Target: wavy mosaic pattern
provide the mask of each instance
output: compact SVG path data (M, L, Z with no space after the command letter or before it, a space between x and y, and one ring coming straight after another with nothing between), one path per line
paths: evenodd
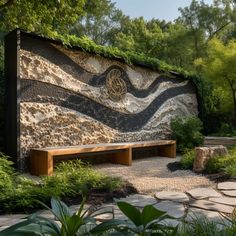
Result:
M20 132L21 158L27 157L30 148L52 146L66 146L93 143L121 142L159 139L168 138L170 131L170 120L176 116L189 116L198 114L196 93L194 85L190 82L177 77L170 78L152 70L140 67L130 66L120 62L72 49L67 49L51 43L33 38L25 37L21 44L20 57L21 96L20 113ZM115 93L120 89L125 92L116 100L110 95L112 88L108 86L108 78L111 78L111 86L114 86Z

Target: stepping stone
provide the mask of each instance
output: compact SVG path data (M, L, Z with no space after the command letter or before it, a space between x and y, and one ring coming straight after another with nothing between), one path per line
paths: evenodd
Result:
M115 214L114 206L110 205L112 206L101 206L101 207L97 209L95 213L98 214L100 214L95 217L95 219L98 221L104 221L113 219L115 217L114 214L115 216L114 212Z
M193 189L189 191L186 192L191 195L193 198L198 199L204 199L212 197L221 197L222 195L212 188L197 188Z
M236 190L236 182L221 182L223 183L218 183L217 189L218 188L220 190Z
M40 216L48 219L54 220L57 218L48 210L42 210L44 211L40 211L38 212Z
M11 214L7 215L1 215L0 218L0 227L3 226L9 225L13 225L16 221L17 224L20 220L21 221L27 217L29 215L23 214Z
M69 207L73 212L77 212L79 210L80 206L80 204L76 205L73 205ZM83 209L82 213L86 211L87 209L91 207L91 205L87 204L85 204L83 208Z
M209 201L210 201L223 204L227 205L236 206L236 198L228 197L220 197L218 198L210 198Z
M228 196L232 197L236 197L236 190L230 190L232 191L228 190L230 191L222 191L222 193Z
M179 225L180 223L181 225L181 222L177 220L173 219L166 219L164 220L163 220L160 222L159 223L166 226L170 226L175 227Z
M201 209L195 208L189 208L187 216L185 219L186 221L190 222L194 220L194 219L198 219L204 217L208 219L209 220L213 221L222 222L224 219L222 215L218 212L213 211L209 211Z
M214 211L220 212L227 213L231 214L233 212L234 208L234 207L226 205L225 205L218 203L212 202L205 200L195 200L197 201L190 202L190 206L198 208L203 209Z
M114 217L115 219L126 220L128 219L118 207L117 205L113 204L105 204L101 206L101 213L103 212L105 213L101 215L97 217L96 218L97 221L102 221L106 220L113 219L113 217L112 213L106 213L104 212L108 210L111 211L113 208Z
M185 212L185 208L184 208L183 204L175 202L169 201L162 201L154 205L155 208L161 211L167 212L166 213L170 216L171 216L175 218L179 218L184 216Z
M142 208L147 205L153 205L157 203L157 200L153 197L148 195L134 194L135 195L131 195L128 197L119 199L115 199L116 202L123 201L128 203L134 206Z
M189 198L188 197L185 193L173 191L164 191L160 192L157 192L155 195L156 198L160 200L170 200L176 202L184 203L185 202L189 202Z

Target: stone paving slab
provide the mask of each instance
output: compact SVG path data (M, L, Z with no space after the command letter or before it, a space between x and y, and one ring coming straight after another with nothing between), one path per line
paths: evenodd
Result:
M217 188L220 190L236 190L236 182L228 182L230 181L226 182L218 183Z
M43 210L38 212L41 217L46 217L44 218L55 220L55 216L48 210Z
M112 210L113 208L114 217L115 219L119 219L126 220L128 219L118 207L117 205L113 204L104 204L103 206L102 204L102 209L103 207L105 211L108 210ZM99 221L104 221L106 219L112 219L112 217L113 217L111 213L105 213L107 214L103 214L100 216L95 218ZM101 208L101 212L105 212L102 210Z
M189 198L188 197L185 193L173 191L160 191L162 192L157 192L155 195L156 198L160 200L170 200L176 202L184 203L185 202L189 202Z
M154 205L155 208L161 211L167 212L166 213L170 216L171 216L175 218L179 218L184 216L185 212L185 208L184 208L183 204L175 202L169 201L162 201Z
M178 220L172 219L166 219L160 222L160 223L164 225L169 226L175 227L179 225L180 224L182 223Z
M232 206L236 206L236 198L230 197L220 197L218 198L209 198L209 202L210 201L223 204Z
M205 200L197 200L190 202L190 206L202 209L214 211L221 212L225 213L232 214L232 213L234 209L233 207L226 205L225 205L218 203L212 202Z
M193 189L189 191L187 191L188 194L195 199L204 199L212 197L221 197L222 195L218 192L212 188L197 188Z
M0 218L0 226L11 225L19 222L23 220L22 219L27 217L29 215L23 214L10 214L8 215L1 215Z
M236 190L230 190L226 191L221 191L224 195L232 197L236 197Z
M225 219L223 217L220 213L214 211L210 211L196 208L191 208L193 207L189 208L187 216L185 219L186 221L190 222L194 220L195 219L201 218L202 217L206 217L208 219L212 221L223 222L221 221Z
M157 200L153 197L149 195L133 194L135 195L131 195L125 198L115 199L116 202L123 201L131 204L137 207L143 208L144 206L149 205L153 205L157 203Z

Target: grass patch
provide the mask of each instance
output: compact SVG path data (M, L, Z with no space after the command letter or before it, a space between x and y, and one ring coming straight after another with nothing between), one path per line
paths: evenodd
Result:
M124 184L120 178L109 177L99 172L94 170L89 166L78 160L65 162L58 165L53 176L40 177L40 181L36 182L27 178L21 176L15 172L12 166L13 163L5 156L1 152L0 157L0 197L1 213L10 212L28 212L41 207L38 201L48 204L52 196L60 199L77 198L81 199L81 195L89 195L91 191L111 192L123 188Z
M182 168L185 169L191 169L192 171L193 165L193 164L195 156L195 150L193 149L191 150L189 150L185 152L181 158L180 163Z

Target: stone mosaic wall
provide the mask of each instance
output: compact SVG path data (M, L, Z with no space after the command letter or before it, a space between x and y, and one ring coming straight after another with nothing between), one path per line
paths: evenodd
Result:
M66 146L93 143L121 142L160 139L168 138L170 131L170 120L176 116L198 115L198 107L195 88L191 82L175 76L170 78L158 72L143 67L131 66L121 62L73 49L65 48L53 42L25 35L21 39L21 45L19 53L20 77L20 157L22 164L29 153L30 148L35 148L51 146Z

